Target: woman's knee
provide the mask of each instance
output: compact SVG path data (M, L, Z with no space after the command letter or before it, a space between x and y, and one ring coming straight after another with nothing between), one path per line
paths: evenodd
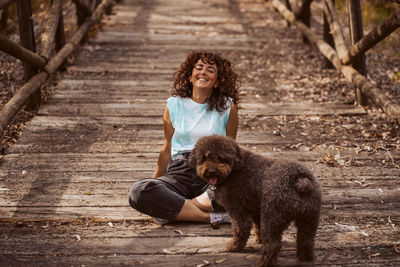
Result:
M129 195L129 204L130 204L132 208L137 209L140 207L140 203L142 203L144 198L145 198L146 192L145 193L147 183L149 183L145 180L141 180L135 183L134 183L130 190Z

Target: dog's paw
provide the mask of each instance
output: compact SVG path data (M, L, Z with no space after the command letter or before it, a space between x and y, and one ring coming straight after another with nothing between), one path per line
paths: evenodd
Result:
M314 258L314 254L312 250L310 251L303 251L297 252L297 257L300 259L298 260L305 261L312 261Z
M220 228L220 224L217 222L213 222L212 224L211 222L211 227L214 229L219 229Z
M228 252L239 252L243 250L244 246L238 242L234 240L232 240L228 243L227 247L226 247Z

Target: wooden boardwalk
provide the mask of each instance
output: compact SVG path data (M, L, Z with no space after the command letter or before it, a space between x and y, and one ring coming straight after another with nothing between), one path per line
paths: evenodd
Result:
M323 115L365 116L365 110L339 102L325 102L295 101L289 98L273 99L267 88L279 87L283 91L291 82L290 77L303 74L301 69L290 55L280 54L279 48L293 46L293 53L311 53L299 41L293 29L287 29L282 19L261 1L212 0L206 1L173 0L169 1L126 0L114 8L113 15L104 20L102 30L95 39L83 47L80 55L58 83L53 94L41 107L38 115L29 122L17 144L11 147L3 160L0 171L0 265L62 265L197 266L248 266L257 262L259 245L251 238L244 253L226 253L223 248L231 236L229 224L213 231L209 225L181 223L162 226L153 223L149 217L129 208L127 197L130 185L138 179L151 176L163 141L162 114L171 86L173 74L190 49L206 49L220 52L235 63L243 81L238 141L254 150L269 156L299 159L313 169L323 188L323 207L320 226L316 242L316 260L308 265L365 266L400 266L400 200L399 169L394 166L381 167L374 163L388 158L384 151L371 155L367 152L341 151L323 144L307 149L299 149L303 136L296 132L280 134L271 122L284 118L317 120ZM284 236L283 248L278 263L288 266L298 264L295 257L295 229L291 226ZM273 54L280 55L280 60L268 63L264 69L253 68L249 62L266 59ZM277 83L266 84L262 77L266 72ZM398 151L389 155L398 164L400 156ZM282 69L289 65L291 73L287 77ZM315 74L316 81L325 78Z

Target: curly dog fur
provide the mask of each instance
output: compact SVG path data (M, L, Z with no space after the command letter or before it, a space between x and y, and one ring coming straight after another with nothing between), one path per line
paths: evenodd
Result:
M281 246L282 233L294 221L297 228L297 257L301 260L313 260L314 240L318 226L321 202L320 186L309 169L297 162L293 161L271 159L254 153L240 146L231 138L213 135L199 139L191 155L190 162L199 176L215 187L215 196L217 201L224 206L231 219L233 232L233 237L227 247L228 251L241 251L245 246L254 222L257 241L262 243L262 256L257 265L261 266L269 266L276 263Z

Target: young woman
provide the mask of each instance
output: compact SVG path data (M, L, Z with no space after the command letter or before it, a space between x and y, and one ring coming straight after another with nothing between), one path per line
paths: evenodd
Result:
M218 205L213 198L213 194L206 182L197 176L195 171L188 163L189 155L199 137L216 134L228 136L235 139L237 134L238 122L237 106L239 99L238 91L240 84L238 77L229 61L218 54L202 51L191 51L176 73L172 95L168 100L163 117L165 141L160 153L153 178L141 179L132 186L129 196L129 203L134 209L151 216L161 223L173 221L224 222L230 222L222 207Z

